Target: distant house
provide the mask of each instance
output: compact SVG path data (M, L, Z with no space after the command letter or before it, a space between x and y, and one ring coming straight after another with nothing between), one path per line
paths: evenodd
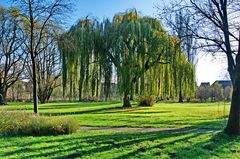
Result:
M201 87L210 87L210 82L202 82L200 86Z
M218 80L214 82L213 85L217 83L221 85L223 88L224 89L228 87L232 87L232 83L231 80Z

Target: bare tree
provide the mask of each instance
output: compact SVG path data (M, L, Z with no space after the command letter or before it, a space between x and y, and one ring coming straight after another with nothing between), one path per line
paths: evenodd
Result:
M52 37L43 39L43 41L41 45L49 45L37 56L36 60L36 64L38 73L38 97L41 103L43 104L49 101L51 95L54 89L55 88L59 86L59 82L58 84L57 81L59 78L61 74L60 52L58 50L57 39L57 35L52 35ZM56 30L55 28L52 30ZM55 31L54 34L56 34Z
M48 45L41 45L43 40L47 36L52 36L47 34L46 35L45 29L46 31L46 28L53 25L54 23L57 27L61 21L63 15L70 10L70 6L71 6L70 2L66 0L14 0L17 5L21 8L22 15L25 21L26 26L25 29L25 33L26 39L24 42L26 49L25 53L29 54L30 56L31 62L31 66L33 90L34 112L38 114L38 97L37 93L38 89L37 88L38 79L37 74L37 69L36 62L38 54L39 54L44 50L45 50Z
M224 91L224 96L227 101L230 101L231 100L232 90L233 92L232 87L229 87L229 86L225 88Z
M192 16L189 15L188 10L188 9L181 7L174 7L179 4L178 3L182 4L179 2L167 2L164 0L160 0L162 1L161 5L156 5L156 7L158 11L158 16L164 24L169 30L170 34L177 36L179 40L181 47L186 53L187 60L192 63L195 64L197 63L197 52L196 48L197 40L192 36L191 31L192 29L196 31L199 29L193 25L194 20Z
M217 83L216 83L212 85L210 89L211 89L211 99L212 103L214 101L222 101L224 98L224 90L221 84Z
M198 39L198 48L204 48L205 52L216 54L220 54L224 53L226 57L228 64L228 70L233 86L233 91L231 104L231 108L230 112L227 126L225 132L229 134L240 134L240 70L240 19L239 20L240 13L240 0L182 0L182 1L175 2L179 5L175 5L175 8L188 10L188 15L192 17L194 26L194 28L190 26L190 33L194 38ZM196 26L199 30L193 30Z
M211 96L211 88L209 87L205 87L201 86L197 88L196 93L196 97L202 101L205 100L203 101L207 101Z
M6 104L7 92L10 87L15 84L16 81L18 81L22 73L23 69L25 65L26 58L21 49L23 42L23 36L21 28L21 21L19 13L19 11L17 8L13 8L7 9L0 6L0 104Z

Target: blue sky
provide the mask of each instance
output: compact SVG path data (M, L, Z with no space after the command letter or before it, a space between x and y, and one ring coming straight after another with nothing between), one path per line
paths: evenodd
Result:
M115 15L114 14L119 12L123 12L128 9L135 8L139 11L144 15L155 16L156 16L157 9L153 7L157 4L161 5L160 4L162 0L75 0L73 12L71 13L69 17L66 21L68 26L69 27L75 23L76 23L78 19L85 17L88 15L92 17L95 17L101 20L104 18L111 18ZM201 82L209 82L213 83L213 82L218 79L222 79L224 75L225 77L226 71L226 63L223 62L222 57L221 58L217 57L218 58L210 56L212 55L204 56L200 55L199 57L201 57L197 65L197 80L198 84ZM0 0L0 4L7 5L9 5L11 1L9 0Z
M153 6L159 2L159 0L79 0L75 2L75 3L73 17L70 21L72 23L77 21L77 19L84 17L88 15L95 17L96 17L100 20L107 17L107 18L111 18L113 17L115 13L122 12L126 11L128 9L135 8L143 14L145 15L154 16L156 10Z

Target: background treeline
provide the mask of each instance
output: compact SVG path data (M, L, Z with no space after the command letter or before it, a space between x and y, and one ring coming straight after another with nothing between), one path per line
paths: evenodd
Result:
M63 96L73 100L98 99L102 91L106 100L111 98L113 91L112 87L116 85L116 92L118 97L124 97L124 106L130 106L130 100L140 96L154 96L158 99L179 99L180 102L184 99L194 97L195 83L195 68L193 64L187 61L186 55L181 48L181 43L177 37L169 35L165 30L159 20L149 17L139 15L136 10L129 10L124 13L120 13L115 15L111 22L108 18L102 22L87 18L82 19L67 32L63 34L59 43L62 62L62 74Z
M232 92L233 90L231 86L224 87L220 84L217 82L210 86L201 86L196 89L196 98L200 100L202 102L207 102L212 101L210 102L221 101L230 101L232 97Z

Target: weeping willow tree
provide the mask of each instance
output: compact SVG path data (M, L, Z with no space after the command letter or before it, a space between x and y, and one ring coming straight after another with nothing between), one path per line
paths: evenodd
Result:
M101 69L100 62L103 63L100 59L99 54L101 51L102 39L100 38L101 34L101 26L93 21L92 21L87 18L79 21L77 25L72 27L68 33L63 34L61 40L59 41L60 51L61 51L62 65L63 69L62 70L63 95L65 98L67 90L68 94L70 101L73 97L75 100L78 93L79 102L82 100L83 96L87 98L92 97L99 96L100 86L101 82ZM69 90L66 89L68 84Z
M174 98L191 96L191 93L194 89L194 68L191 64L187 62L186 58L180 48L177 38L168 35L158 20L153 18L140 16L136 10L129 10L124 13L120 13L115 15L112 21L107 19L100 23L95 20L88 19L88 18L80 20L78 24L72 27L68 32L63 35L59 44L62 55L63 73L63 84L64 96L68 88L70 100L75 93L75 89L78 85L79 101L83 96L88 98L93 97L99 97L100 91L103 88L106 101L111 96L111 83L115 82L118 86L118 95L123 97L123 107L131 107L130 100L138 96L142 96L153 95L159 98Z

